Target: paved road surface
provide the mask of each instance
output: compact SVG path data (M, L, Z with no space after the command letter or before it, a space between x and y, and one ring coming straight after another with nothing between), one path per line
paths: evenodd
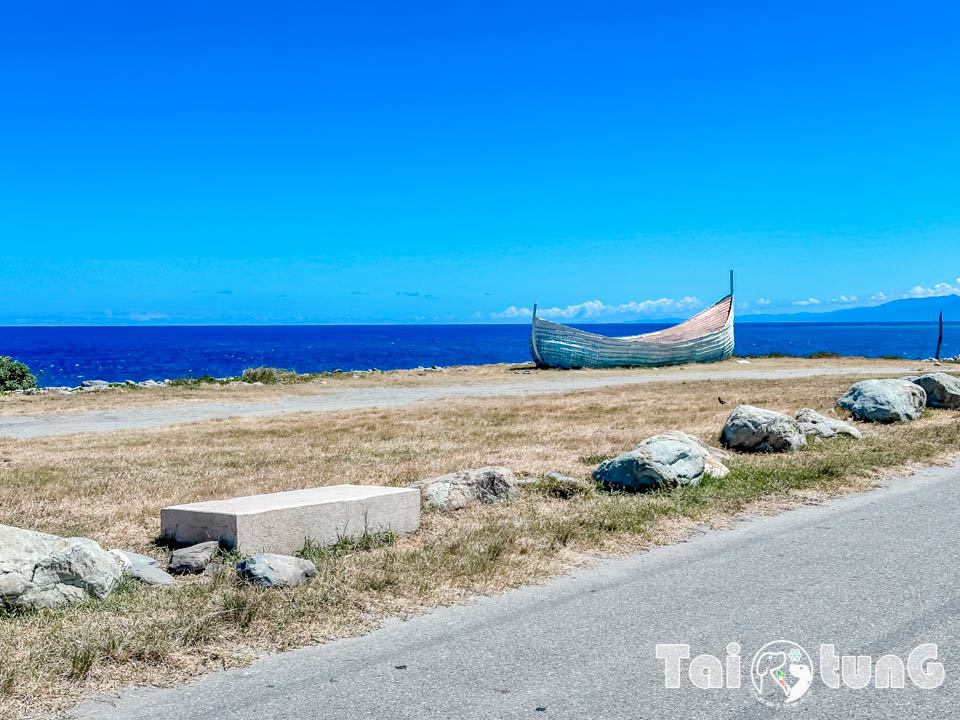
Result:
M391 621L382 629L364 637L269 657L248 668L210 675L185 688L131 692L108 702L87 702L70 715L82 720L267 720L449 718L465 719L518 718L698 718L949 718L960 714L957 655L960 644L960 565L957 555L960 466L927 470L879 490L768 518L747 520L729 531L709 532L686 543L604 563L550 583L407 621ZM832 642L840 653L865 655L906 654L925 642L937 643L947 679L937 690L919 690L908 681L904 690L830 690L819 681L818 645ZM770 709L760 704L750 692L750 659L763 644L779 638L798 642L813 655L815 682L796 708ZM685 678L681 689L663 688L663 663L655 658L656 643L689 643L693 654L709 653L722 657L730 641L742 643L744 688L697 690Z
M335 390L322 395L303 397L291 397L269 402L225 403L195 403L164 407L101 411L72 415L0 416L0 437L22 438L90 432L137 429L229 417L267 416L291 412L312 412L409 405L413 403L451 398L538 395L653 382L711 380L782 379L829 375L852 375L875 376L909 373L909 366L884 367L866 367L820 368L764 371L743 370L725 371L703 371L598 377L574 377L557 380L533 380L494 384L427 386L399 388L382 387Z

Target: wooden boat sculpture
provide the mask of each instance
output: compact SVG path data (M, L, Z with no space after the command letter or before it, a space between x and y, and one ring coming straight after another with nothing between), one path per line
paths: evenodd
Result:
M537 366L563 368L593 368L661 366L694 362L712 362L730 358L734 348L733 280L731 272L731 293L718 302L682 323L656 332L624 337L607 337L538 318L535 304L530 341L531 355Z

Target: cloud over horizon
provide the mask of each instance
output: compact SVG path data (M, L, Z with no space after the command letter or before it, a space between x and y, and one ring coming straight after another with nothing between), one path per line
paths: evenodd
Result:
M608 305L599 300L592 300L564 307L542 308L538 310L538 315L545 318L563 320L601 320L616 319L620 320L639 319L650 317L663 317L673 313L687 313L701 308L703 304L697 297L687 296L679 299L662 298L614 305ZM490 319L516 319L532 317L532 309L523 307L511 306L504 310L489 314Z

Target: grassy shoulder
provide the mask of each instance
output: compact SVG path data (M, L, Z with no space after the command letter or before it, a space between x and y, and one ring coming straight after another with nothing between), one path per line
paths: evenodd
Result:
M692 364L663 368L557 370L534 368L532 363L456 366L436 370L428 369L300 374L268 378L268 383L261 386L252 384L265 378L249 374L249 382L219 382L213 377L180 378L173 380L171 385L156 387L118 386L105 390L64 395L18 395L0 392L0 416L69 413L147 407L160 407L201 402L267 402L293 396L323 395L338 390L377 387L406 387L522 383L532 381L561 381L577 377L663 376L668 378L690 372L779 371L850 368L860 372L873 369L879 374L914 373L928 372L936 368L931 362L890 358L839 357L828 353L805 358L776 355L749 359L749 364L739 364L736 359L710 364Z
M146 588L129 581L106 600L88 602L65 611L12 614L0 618L0 717L15 717L64 708L83 695L111 690L130 683L175 684L202 672L249 663L257 654L364 633L385 617L422 612L432 607L544 580L604 553L625 553L677 540L703 523L721 527L742 512L765 512L867 487L882 473L943 460L960 448L960 412L934 411L908 425L862 427L865 439L828 441L791 455L734 456L729 476L694 487L640 495L594 491L557 497L547 482L533 485L513 501L449 514L426 512L420 531L411 537L373 536L328 548L305 547L303 553L317 564L319 576L306 586L267 592L239 582L232 574L180 580L173 588ZM0 442L0 522L65 535L87 535L109 548L119 547L167 558L167 550L157 542L159 508L169 504L346 482L395 485L461 468L497 463L535 475L553 471L586 478L596 463L662 430L682 429L713 443L730 406L743 402L791 412L805 405L825 412L855 378L834 376L776 381L677 382L538 397L446 401L428 406L213 422L153 430Z

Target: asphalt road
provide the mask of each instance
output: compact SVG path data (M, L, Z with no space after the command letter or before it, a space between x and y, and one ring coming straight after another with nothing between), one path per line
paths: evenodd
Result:
M292 412L316 412L381 407L393 407L452 398L539 395L635 384L711 380L774 380L829 375L851 375L867 377L903 374L910 371L909 365L886 367L846 367L768 370L692 371L609 376L573 377L551 380L528 379L504 383L402 387L347 388L313 396L293 396L274 401L253 402L188 403L164 407L98 411L79 414L53 414L13 416L0 416L0 437L22 438L92 432L139 429L229 417L260 417Z
M131 692L80 706L69 717L108 720L170 720L474 718L761 718L793 713L803 718L956 718L960 704L956 661L960 638L960 608L957 513L960 508L960 466L925 470L881 489L770 517L748 519L731 530L706 532L685 543L599 564L552 582L406 621L393 621L368 636L268 657L246 669L216 673L183 688ZM922 690L906 679L906 689L830 689L819 680L819 644L832 642L839 654L907 656L920 643L936 643L946 679L939 688ZM812 655L814 682L796 706L772 708L758 702L751 687L750 659L766 642L783 639L798 643ZM657 643L688 643L693 656L707 652L722 659L732 640L742 645L742 687L701 690L689 683L684 660L680 689L664 688L664 663L654 655ZM782 703L782 692L767 697Z

